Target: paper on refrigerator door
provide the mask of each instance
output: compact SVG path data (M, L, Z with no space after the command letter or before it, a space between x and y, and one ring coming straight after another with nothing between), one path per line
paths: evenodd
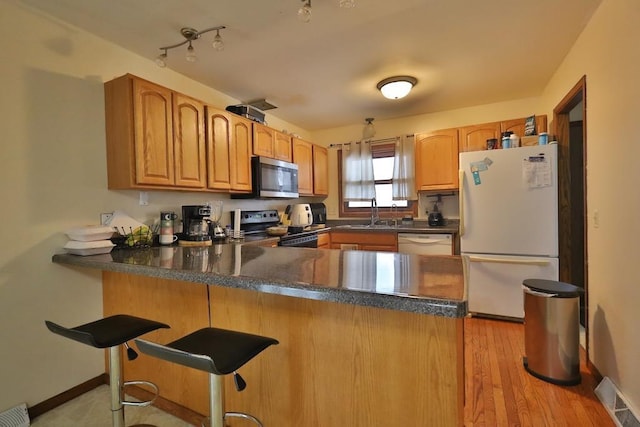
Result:
M522 176L525 187L530 188L535 188L548 187L552 185L552 174L549 160L543 156L530 156L530 157L523 159Z

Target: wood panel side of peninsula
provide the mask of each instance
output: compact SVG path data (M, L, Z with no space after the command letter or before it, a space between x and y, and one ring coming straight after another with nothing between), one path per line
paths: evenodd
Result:
M279 340L281 344L269 348L239 370L249 385L242 393L236 392L230 375L226 379L226 410L247 412L261 419L266 426L306 426L310 427L353 426L458 426L463 424L463 318L453 318L356 305L291 297L248 290L104 271L103 276L104 314L127 313L166 322L172 327L146 335L145 339L166 343L194 330L208 325L270 336ZM144 379L159 384L161 396L200 413L208 414L207 374L141 355L137 361L125 363L125 380Z

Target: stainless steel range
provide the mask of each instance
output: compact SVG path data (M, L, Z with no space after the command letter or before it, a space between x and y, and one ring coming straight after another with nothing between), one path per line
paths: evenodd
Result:
M247 239L258 240L260 237L267 238L273 237L267 234L266 229L279 224L280 220L277 210L254 210L250 211L240 211L240 228L244 233ZM296 233L289 233L279 238L278 246L289 247L304 247L317 248L318 237L316 230L303 230L302 232ZM231 218L232 224L235 219L235 212L231 211Z

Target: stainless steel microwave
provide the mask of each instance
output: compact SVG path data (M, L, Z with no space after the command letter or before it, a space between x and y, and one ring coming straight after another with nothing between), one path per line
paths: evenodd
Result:
M292 163L265 157L252 157L252 194L231 194L231 198L298 198L298 165Z

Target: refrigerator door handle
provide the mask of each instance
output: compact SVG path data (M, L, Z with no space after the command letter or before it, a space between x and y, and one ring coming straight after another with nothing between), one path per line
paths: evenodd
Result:
M549 260L543 258L537 259L530 259L526 260L510 259L497 258L477 256L469 256L469 261L472 262L500 263L509 264L532 265L541 266L546 266L550 264Z
M465 174L463 169L460 169L459 172L459 235L463 237L465 229L464 222L464 178Z

